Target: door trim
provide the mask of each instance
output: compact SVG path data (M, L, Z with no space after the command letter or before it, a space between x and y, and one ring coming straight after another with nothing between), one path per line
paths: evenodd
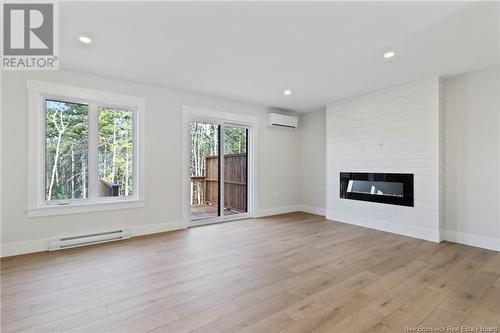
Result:
M245 115L234 113L217 111L213 110L190 106L183 105L182 108L182 166L183 170L182 175L182 218L187 227L206 224L217 223L246 218L250 218L255 217L256 170L257 142L257 134L258 118L254 116ZM204 220L191 221L191 217L189 163L191 150L190 125L191 121L210 122L220 125L239 126L248 128L247 147L247 197L248 211L244 214L230 215L226 216L222 215L215 218L204 219ZM221 211L223 205L219 204L219 211ZM223 136L223 129L221 134ZM223 192L223 185L221 187Z

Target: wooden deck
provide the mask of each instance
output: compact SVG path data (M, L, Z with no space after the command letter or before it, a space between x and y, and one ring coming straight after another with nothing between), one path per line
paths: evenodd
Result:
M214 217L217 216L217 206L211 205L194 205L192 206L191 207L191 217L194 221L195 220ZM226 209L224 213L226 215L233 215L242 213L244 212L239 210L233 209Z
M443 325L500 326L500 253L446 242L439 244L336 222L327 222L321 217L303 213L294 213L266 218L236 221L88 247L7 258L1 260L2 332L181 332L405 332L404 327L412 328L417 326L436 327Z

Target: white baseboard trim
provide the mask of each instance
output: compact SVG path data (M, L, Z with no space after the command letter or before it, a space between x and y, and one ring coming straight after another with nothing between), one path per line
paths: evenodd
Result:
M160 223L148 224L137 226L128 227L132 230L132 237L147 235L178 230L186 229L187 227L186 223L181 220L176 221L171 221L167 223Z
M500 239L498 238L473 234L454 231L448 230L443 230L443 240L472 246L477 247L483 248L496 251L500 251Z
M267 209L262 209L257 211L255 215L256 218L276 215L294 212L304 212L316 215L325 216L325 209L306 205L292 205L288 206L284 206Z
M350 224L397 234L430 241L438 243L440 242L440 232L428 229L418 228L396 224L380 220L370 219L353 216L331 212L326 212L326 219L344 223Z
M68 235L56 236L50 238L33 240L16 242L6 243L1 245L1 250L0 257L5 257L26 254L31 253L48 251L50 241L57 238L63 237ZM141 225L131 226L123 226L123 228L131 229L132 237L152 234L177 230L188 228L183 221L179 220L180 221L172 221L165 223L158 223ZM104 230L99 230L97 232L101 232Z
M298 205L299 211L321 216L325 216L326 210L323 208L305 205L300 205L299 207Z
M39 252L48 251L49 243L53 238L42 239L16 242L6 243L1 245L1 251L0 256L5 257L18 255Z
M288 213L300 211L300 205L293 205L289 206L284 206L267 209L260 209L256 211L255 216L257 218L261 217L270 216Z

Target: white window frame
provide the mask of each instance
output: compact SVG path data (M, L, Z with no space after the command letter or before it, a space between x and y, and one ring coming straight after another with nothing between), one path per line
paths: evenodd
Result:
M27 216L32 217L80 213L109 210L145 207L144 146L144 116L146 102L144 98L118 94L96 90L31 80L27 80L28 102L28 199ZM88 105L88 185L88 199L52 200L48 203L45 199L45 99L86 104ZM134 191L133 195L125 197L97 197L95 191L98 184L98 123L98 107L102 107L132 111L134 124L133 130L134 150L133 177Z

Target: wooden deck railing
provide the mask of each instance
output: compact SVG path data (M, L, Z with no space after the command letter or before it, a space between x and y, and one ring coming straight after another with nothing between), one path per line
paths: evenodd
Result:
M119 185L108 180L101 178L98 185L98 196L102 197L106 197L119 196Z

